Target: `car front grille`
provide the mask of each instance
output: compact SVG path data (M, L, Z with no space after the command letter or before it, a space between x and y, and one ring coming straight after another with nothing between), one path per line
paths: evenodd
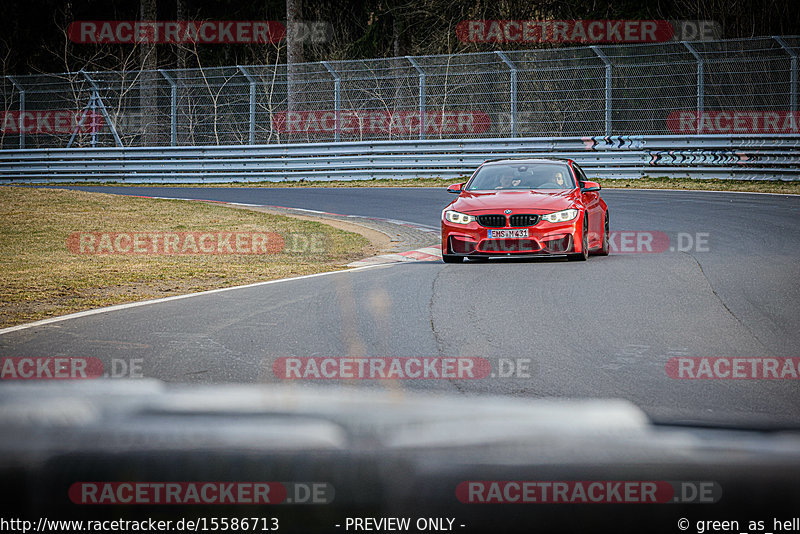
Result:
M504 215L495 214L491 215L480 215L477 217L477 221L481 226L495 228L502 228L506 226L506 218Z
M535 252L541 249L540 245L534 239L487 239L480 242L479 252L494 253L529 252Z
M510 215L509 220L510 226L515 227L519 227L534 226L539 220L539 216L532 214L524 214L516 215Z

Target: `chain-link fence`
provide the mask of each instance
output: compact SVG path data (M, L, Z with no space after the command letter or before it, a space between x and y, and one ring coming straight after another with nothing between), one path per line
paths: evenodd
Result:
M441 139L553 136L720 133L798 133L798 61L800 36L638 45L611 45L297 64L287 69L286 65L237 66L183 70L86 72L5 77L2 84L3 111L1 148L25 148L106 146L233 145L393 139Z

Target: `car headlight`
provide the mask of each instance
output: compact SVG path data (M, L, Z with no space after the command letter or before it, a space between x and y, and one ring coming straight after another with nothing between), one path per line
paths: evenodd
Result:
M576 218L578 214L578 209L568 209L553 213L542 215L542 219L552 223L564 222L572 220Z
M471 215L464 214L456 211L445 211L445 219L451 223L460 224L468 224L475 221L475 217Z

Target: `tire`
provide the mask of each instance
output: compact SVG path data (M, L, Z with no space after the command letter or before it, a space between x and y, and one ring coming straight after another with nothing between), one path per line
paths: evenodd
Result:
M601 248L592 254L599 256L608 256L610 248L609 242L610 238L609 216L606 212L604 227L603 239Z
M586 215L584 218L582 234L582 252L574 254L568 254L567 257L569 261L586 261L589 255L588 246L588 227Z

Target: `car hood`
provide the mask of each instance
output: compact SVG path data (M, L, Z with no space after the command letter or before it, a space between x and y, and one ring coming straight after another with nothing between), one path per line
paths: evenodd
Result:
M579 191L575 189L567 190L547 191L539 190L511 191L487 191L463 192L448 208L467 213L476 213L509 209L513 210L556 211L567 209L574 205L579 198Z

